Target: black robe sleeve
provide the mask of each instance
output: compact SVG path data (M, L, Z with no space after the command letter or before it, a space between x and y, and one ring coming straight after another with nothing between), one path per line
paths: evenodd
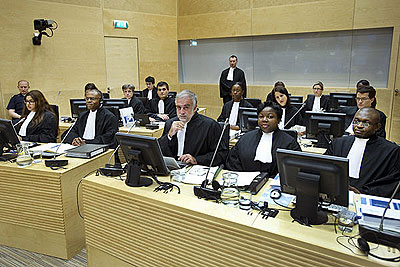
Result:
M33 124L32 120L29 124L27 128L26 136L21 138L24 141L29 141L34 142L47 143L56 142L57 140L58 125L55 117L51 112L47 111L46 110L43 116L43 120L37 125L33 125Z
M145 108L142 102L137 97L133 96L130 101L130 106L132 107L134 114L145 114Z

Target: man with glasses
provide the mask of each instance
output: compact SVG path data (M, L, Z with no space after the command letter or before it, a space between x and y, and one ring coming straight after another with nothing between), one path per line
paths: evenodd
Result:
M349 184L352 190L358 193L362 193L386 197L390 197L400 178L400 146L376 135L381 126L379 112L373 108L362 108L356 112L352 123L353 127L354 135L350 136L345 136L335 139L328 148L325 154L349 158ZM400 198L400 191L395 197Z
M97 89L88 89L85 93L87 111L80 114L76 122L64 142L77 146L82 145L86 143L91 144L106 144L110 146L110 148L114 148L116 145L115 133L118 132L118 119L108 110L102 107L102 92ZM68 131L63 132L62 139Z
M9 115L12 119L13 124L17 123L21 117L24 105L24 98L27 93L28 93L30 86L29 87L29 82L25 80L21 80L17 83L17 87L19 91L19 94L13 96L10 100L7 106L8 113Z
M357 106L349 107L341 107L338 111L346 114L345 123L345 131L350 134L353 134L353 128L351 124L353 120L354 116L358 110L362 108L373 107L372 104L375 101L376 91L372 86L361 86L357 87L356 96L356 100ZM379 114L381 127L377 132L377 135L386 138L385 123L386 125L386 115L381 111L377 110Z

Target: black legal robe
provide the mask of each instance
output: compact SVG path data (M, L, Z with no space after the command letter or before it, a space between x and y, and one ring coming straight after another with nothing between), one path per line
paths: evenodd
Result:
M231 81L227 80L228 73L230 68L228 68L222 71L220 78L219 84L220 88L220 97L224 99L224 103L228 102L231 98L231 89L233 85L237 82L241 82L242 84L242 88L244 92L243 95L244 99L246 96L247 88L245 76L244 72L240 68L236 67L233 72L233 81Z
M284 128L285 129L289 129L295 125L304 125L304 120L302 115L300 111ZM285 124L295 115L298 110L295 106L291 105L287 105L285 113Z
M157 88L155 87L153 87L152 92L152 99L156 98L160 98L159 97L157 93ZM142 93L143 97L147 97L146 98L148 97L149 89L145 88L147 89L142 90Z
M284 132L278 129L274 131L272 141L272 163L263 163L259 161L254 161L257 148L263 133L260 129L256 129L247 133L241 137L234 147L231 150L227 159L226 165L227 169L234 171L253 171L268 172L270 176L275 176L278 172L276 154L277 148L301 151L301 149L295 138Z
M345 121L345 130L349 127L353 120L355 115L358 110L358 107L356 106L345 106L347 107L342 107L337 110L335 110L335 112L344 113L346 114ZM382 111L375 109L378 111L380 118L381 127L376 133L377 135L381 137L386 138L386 133L385 129L386 121L386 116Z
M208 166L211 162L212 157L217 145L219 137L222 131L222 127L214 120L196 112L187 124L185 137L183 154L189 154L196 158L197 164ZM165 125L162 137L159 138L159 142L163 155L176 158L177 160L178 144L177 133L169 141L168 133L174 121L178 121L177 116L175 118L168 120ZM224 163L228 150L227 142L221 142L221 143L212 166L217 166Z
M329 95L321 95L320 104L320 108L327 112L329 111L330 98ZM305 102L306 104L303 110L305 114L305 111L312 111L313 106L315 98L315 95L313 95L309 94Z
M144 114L146 113L145 108L141 100L138 99L138 98L134 96L129 100L127 108L128 107L132 107L134 114Z
M217 120L219 122L224 122L228 117L229 119L230 115L233 105L233 100L231 100L226 103L225 103L219 116ZM244 107L253 108L253 107L250 103L243 99L242 99L239 104L239 107ZM237 121L236 125L240 126L239 119L239 113L238 115Z
M28 125L26 132L26 136L22 137L22 140L25 141L45 143L55 143L57 140L58 124L55 115L48 111L45 111L43 115L43 120L35 126L32 120ZM20 123L16 128L17 133L18 133L23 123Z
M158 108L158 104L161 99L159 98L154 98L152 99L146 103L146 112L148 116L159 120L163 120L157 116L161 112L159 112ZM175 98L169 97L167 97L164 101L164 114L168 115L170 119L176 117L177 115L176 111Z
M362 193L386 197L390 197L400 179L400 147L397 145L381 137L374 135L367 142L362 161L359 175L360 179L349 178L349 184L354 187L355 187ZM344 136L334 140L328 148L325 154L343 157L347 157L348 154L355 140L355 136ZM395 198L400 198L400 192L398 192Z
M116 140L115 135L118 131L118 119L110 111L106 109L101 107L97 111L95 123L95 135L94 139L90 140L84 140L89 144L107 144L111 148L115 148L117 143ZM80 114L75 124L66 138L64 142L72 144L72 142L75 138L79 137L83 138L83 135L85 130L87 119L89 115L90 110L88 110ZM68 130L63 133L62 138L65 136Z

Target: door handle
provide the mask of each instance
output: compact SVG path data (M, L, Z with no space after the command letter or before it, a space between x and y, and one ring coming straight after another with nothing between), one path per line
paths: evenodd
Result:
M398 89L393 90L395 91L395 95L397 96L400 92L400 90Z

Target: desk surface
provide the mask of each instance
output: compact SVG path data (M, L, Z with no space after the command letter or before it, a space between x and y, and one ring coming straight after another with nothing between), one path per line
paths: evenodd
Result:
M306 227L290 221L288 212L280 211L276 218L263 219L255 213L251 216L245 211L208 201L198 199L192 194L193 186L181 185L182 194L178 195L176 190L168 194L153 192L155 185L145 188L129 188L120 180L98 176L89 176L83 183L83 197L85 216L85 230L89 264L95 266L104 262L123 266L129 263L137 265L224 266L265 266L272 265L297 266L301 265L314 266L374 266L387 263L362 256L356 256L337 243L332 225Z
M44 166L44 161L25 168L19 168L16 163L0 162L0 244L24 249L66 259L70 259L84 247L84 239L83 220L78 216L76 194L78 184L85 175L106 163L112 151L110 150L89 160L73 158L68 158L69 162L65 169L52 170Z

